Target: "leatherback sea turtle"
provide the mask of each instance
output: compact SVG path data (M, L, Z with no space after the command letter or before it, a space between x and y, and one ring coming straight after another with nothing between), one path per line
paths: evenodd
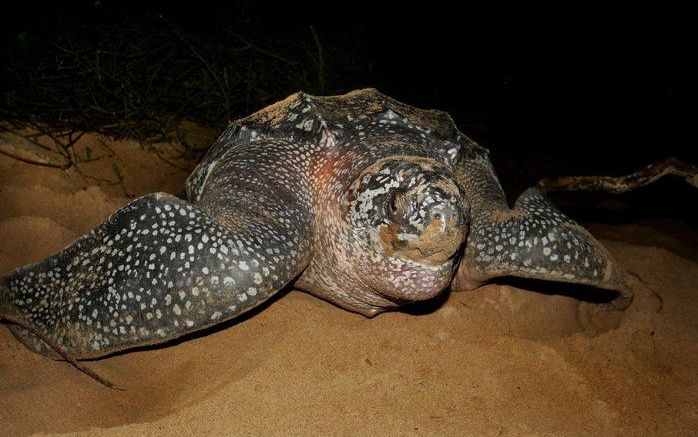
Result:
M512 276L585 284L617 293L616 304L627 305L633 295L625 275L601 244L561 212L536 188L525 191L510 209L488 157L488 151L460 132L445 112L414 109L371 89L331 97L317 97L299 93L230 125L186 182L188 201L160 192L136 199L67 248L34 265L19 268L0 279L0 316L17 323L10 328L28 347L40 353L80 359L100 357L123 349L163 342L230 319L258 306L288 284L330 301L343 308L369 316L412 302L430 299L451 285L453 290L470 290L495 277Z

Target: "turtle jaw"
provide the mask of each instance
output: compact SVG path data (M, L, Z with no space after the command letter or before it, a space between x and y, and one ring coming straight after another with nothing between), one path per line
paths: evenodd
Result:
M391 268L385 270L382 278L372 284L371 288L374 299L372 303L384 308L393 308L402 306L409 303L427 300L435 297L448 287L452 278L454 260L450 258L440 263L425 263L394 257Z
M380 231L381 242L384 250L388 255L431 265L438 265L447 261L455 256L464 242L467 231L467 225L450 220L436 219L428 224L423 231L417 234L405 232L398 226L392 224L383 226Z

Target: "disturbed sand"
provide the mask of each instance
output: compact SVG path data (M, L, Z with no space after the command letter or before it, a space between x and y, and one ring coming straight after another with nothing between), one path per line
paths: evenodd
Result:
M175 434L185 432L225 434L299 434L532 435L691 435L698 427L698 322L698 252L694 227L678 224L685 237L664 235L660 227L631 222L625 225L589 225L617 258L644 283L633 306L625 314L599 315L594 305L566 296L565 284L546 285L544 294L535 286L489 285L470 293L454 293L436 303L367 319L297 291L288 291L249 316L167 346L125 353L87 364L127 390L109 390L63 362L53 361L28 351L0 323L0 436L36 433ZM90 160L66 171L23 163L0 154L0 275L59 250L98 224L133 197L156 191L180 194L190 163L167 158L174 151L164 144L145 152L136 142L103 142L98 136L86 135L75 148Z

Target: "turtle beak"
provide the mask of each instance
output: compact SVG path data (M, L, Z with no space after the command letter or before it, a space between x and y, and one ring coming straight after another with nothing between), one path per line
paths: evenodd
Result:
M435 205L431 210L430 216L418 238L406 241L404 249L406 255L414 260L440 264L454 256L464 241L467 230L464 212L457 205L451 204Z

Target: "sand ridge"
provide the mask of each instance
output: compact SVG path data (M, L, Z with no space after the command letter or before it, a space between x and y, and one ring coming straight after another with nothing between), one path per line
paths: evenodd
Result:
M627 313L602 320L593 305L565 296L565 285L548 286L546 294L509 285L488 285L470 293L454 293L428 307L366 319L298 291L287 292L247 317L165 347L150 348L89 362L90 366L127 389L123 392L106 389L62 362L53 361L30 352L14 339L7 327L0 324L0 434L83 433L164 435L184 432L222 434L266 434L531 435L621 434L690 435L698 426L698 388L694 368L698 360L696 334L698 263L663 247L644 246L632 238L640 224L607 227L602 231L619 241L603 240L611 252L647 286ZM171 164L133 142L108 141L104 157L76 169L62 170L31 165L0 155L0 273L37 260L65 246L133 198L154 191L181 193L188 163ZM98 149L105 140L88 134L78 147ZM697 250L684 247L682 254Z

